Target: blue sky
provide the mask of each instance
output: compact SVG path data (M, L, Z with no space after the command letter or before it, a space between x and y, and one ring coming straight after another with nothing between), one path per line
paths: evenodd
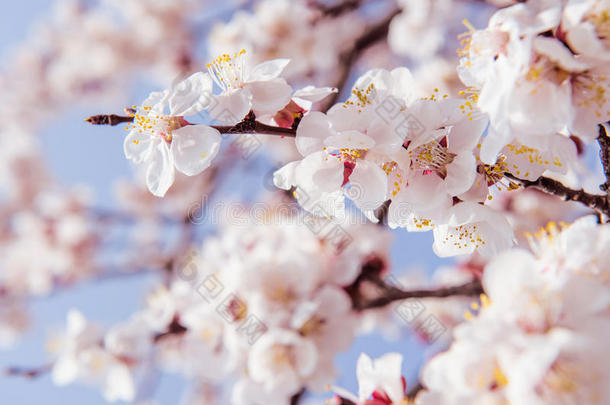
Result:
M75 108L48 124L41 135L45 158L59 181L67 185L86 184L95 190L98 206L113 207L111 188L113 181L120 177L129 176L130 168L122 153L122 131L112 128L92 127L83 122L83 118L99 111L95 106ZM125 319L140 307L144 293L156 282L154 276L137 276L104 281L96 284L85 283L47 298L34 300L31 307L35 325L13 350L0 352L0 366L36 366L46 363L44 344L49 331L62 327L67 310L78 306L87 317L108 325ZM54 387L48 375L34 380L11 377L0 377L0 390L3 404L81 404L96 405L105 403L98 390L77 384L62 388ZM337 384L355 391L355 367L357 356L363 351L375 356L395 350L405 354L405 373L412 382L420 362L421 352L408 335L396 342L382 342L378 336L367 336L357 339L351 351L339 357L339 367L344 372ZM0 51L6 61L12 47L18 45L29 31L30 24L47 13L51 2L40 0L29 0L25 2L9 2L3 5L5 10L0 16ZM418 265L430 270L447 261L439 260L432 252L432 235L428 233L409 234L399 230L392 252L393 261L401 269L411 265ZM176 404L181 394L182 382L175 377L165 376L161 379L156 396L159 404ZM148 91L157 90L140 85L132 90L133 102L137 103ZM261 169L261 177L267 169Z

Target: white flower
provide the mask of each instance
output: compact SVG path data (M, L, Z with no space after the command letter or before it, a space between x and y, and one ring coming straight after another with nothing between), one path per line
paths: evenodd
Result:
M274 329L268 331L253 345L248 358L248 373L253 380L262 384L268 392L295 394L301 387L304 379L308 377L314 372L318 358L318 354L315 346L311 340L301 337L297 334L288 330Z
M50 347L58 349L58 356L54 363L52 373L53 382L59 386L67 385L77 380L99 385L106 400L111 401L121 400L130 402L135 396L135 385L131 371L128 365L105 349L102 345L103 337L100 329L95 325L87 321L79 311L72 310L68 313L66 334L59 342L50 342Z
M434 229L434 243L433 248L436 254L442 257L460 254L468 254L477 251L484 256L491 257L512 246L514 239L512 228L503 214L499 213L488 207L474 203L463 202L457 204L450 209L448 223L437 225Z
M444 223L449 208L453 204L453 199L471 188L476 176L475 148L487 124L487 119L484 115L473 116L458 100L448 99L438 100L432 99L421 100L412 104L407 111L418 123L418 132L407 136L407 151L393 164L384 166L389 180L389 190L392 201L388 219L391 227L403 226L412 231L429 230L434 223Z
M212 62L207 65L211 77L222 91L222 93L213 97L213 107L210 112L212 116L222 122L229 124L235 124L243 120L251 109L256 116L273 115L289 103L292 89L280 75L290 61L289 59L277 59L264 62L250 68L245 60L245 49L232 55L226 54L219 56Z
M406 387L402 375L401 367L402 363L402 356L398 353L389 353L379 358L373 360L363 352L358 359L357 368L357 375L359 387L359 397L360 403L364 403L371 395L375 394L377 399L382 403L393 404L402 404L406 396L405 391Z
M478 317L466 312L467 322L457 327L454 333L455 340L449 350L435 357L425 368L422 380L427 391L418 396L417 404L508 403L541 404L556 403L606 403L610 397L610 391L604 381L609 377L603 350L610 327L608 283L598 263L604 263L607 249L600 246L607 246L607 225L595 226L592 218L586 218L561 231L553 223L538 233L533 244L534 253L516 249L507 251L493 259L485 269L483 276L483 285L487 295L482 295L480 302L471 303L471 309L478 312Z
M279 126L289 128L293 126L296 118L300 118L305 114L310 111L314 103L322 100L331 94L339 92L337 88L329 87L323 87L319 88L310 85L298 90L294 92L290 101L283 109L279 111L272 117L274 122ZM264 117L257 119L260 121L264 120Z
M610 117L608 92L610 84L607 64L578 51L578 47L571 47L563 27L574 28L576 37L587 31L592 35L593 27L589 22L579 23L590 4L586 2L575 2L563 13L571 13L572 22L561 25L562 4L558 2L541 1L517 5L500 10L491 18L487 29L479 31L470 26L470 38L466 38L459 70L461 79L472 88L472 100L484 112L489 114L491 123L488 136L484 139L481 157L484 163L493 164L498 152L507 144L517 142L545 153L549 147L548 138L558 133L573 134L586 141L591 141L597 134L596 125L607 121ZM596 16L603 18L603 12L591 10L592 14L584 19L600 21Z
M600 59L606 61L610 61L610 41L608 35L610 27L610 2L607 0L568 0L563 11L561 28L565 35L566 42L575 53L580 54L593 59Z
M406 68L399 68L389 71L381 69L371 70L357 80L352 90L352 95L345 103L333 106L327 114L312 112L303 118L297 130L296 147L304 157L302 161L291 162L275 173L274 182L279 188L288 189L297 186L296 196L299 202L305 209L318 215L339 217L343 215L344 195L348 196L369 219L376 221L373 212L386 200L388 177L381 166L393 160L392 155L401 149L407 131L398 131L403 116L398 111L413 98L412 76ZM385 108L393 108L390 119L386 114L379 113L379 108L385 104Z
M203 73L196 73L170 91L152 93L135 114L133 123L127 127L130 132L124 140L124 151L127 158L138 164L147 163L146 182L149 189L155 196L162 197L174 182L175 169L189 176L198 174L208 167L218 152L221 140L219 131L211 127L203 125L191 125L182 117L186 114L192 114L207 107L212 88L211 78ZM165 112L169 106L169 115Z

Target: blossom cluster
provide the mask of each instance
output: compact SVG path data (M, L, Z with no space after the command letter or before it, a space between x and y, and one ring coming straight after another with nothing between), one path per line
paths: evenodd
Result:
M531 236L533 253L517 249L502 253L488 265L483 276L485 295L471 305L471 312L466 313L468 321L454 331L455 340L449 350L433 358L422 372L423 383L427 390L418 396L417 404L500 403L520 403L537 404L582 402L587 403L606 403L610 398L610 392L605 382L608 377L604 347L610 328L608 308L609 291L607 259L610 230L609 225L599 226L588 216L561 230L553 223Z
M349 198L367 217L376 222L375 210L389 202L387 218L390 228L403 227L411 231L434 230L435 238L434 248L437 255L446 256L477 251L490 256L512 245L512 232L509 224L502 215L482 204L490 199L489 188L493 186L509 188L513 184L504 182L504 171L510 166L526 171L530 164L527 160L513 155L505 158L502 168L483 165L478 158L480 143L488 123L487 117L477 111L469 100L451 98L436 93L426 98L416 98L412 75L407 68L398 68L391 71L380 69L371 70L357 80L347 101L334 106L326 113L312 112L303 117L297 129L296 145L303 158L288 164L275 173L275 184L284 190L296 186L295 196L305 209L318 215L341 217L344 213L345 197Z
M433 357L422 370L423 391L407 401L406 386L401 370L402 354L390 353L372 361L365 353L359 358L356 371L360 394L354 395L340 388L335 388L336 395L329 403L344 404L346 399L357 405L413 403L417 405L479 403L492 404L518 403L537 404L564 403L607 403L610 397L610 391L604 382L609 377L604 352L605 338L610 330L608 260L607 248L610 238L610 225L598 226L593 217L584 217L571 225L551 223L534 234L529 235L532 250L514 249L500 254L485 267L482 281L485 293L471 303L464 315L466 321L453 330L454 341L448 349Z
M267 224L251 225L246 217L243 224L226 227L219 236L207 240L202 250L192 250L176 267L174 280L167 286L161 285L147 297L146 306L125 323L111 328L105 333L76 312L69 313L67 334L52 341L55 357L53 369L54 382L62 385L77 381L93 383L100 386L107 400L133 400L144 367L152 367L181 374L196 381L219 383L228 378L237 379L231 395L233 404L290 403L290 398L304 388L322 392L334 380L336 372L333 363L336 354L348 348L361 323L361 314L353 310L349 289L368 262L388 263L389 232L372 224L357 225L326 220L324 226L329 231L315 233L319 226L307 225L309 220L288 216L280 211L269 211ZM340 229L344 236L339 240L332 229Z
M311 107L313 102L320 100L337 90L332 88L316 88L311 86L295 91L280 75L289 63L289 59L278 59L267 61L251 67L246 58L246 50L231 54L223 54L207 65L207 71L194 73L168 90L153 93L134 111L132 124L127 125L128 134L124 142L124 151L127 158L137 164L146 163L146 182L149 189L155 196L164 196L173 183L176 170L188 176L194 176L209 167L219 150L222 139L219 128L207 125L194 125L183 118L205 112L221 123L233 125L240 123L251 111L259 121L270 121L290 127L295 117L293 113L301 114ZM214 95L214 84L221 91Z
M476 105L490 117L489 135L482 146L481 160L492 165L501 151L516 141L543 154L554 149L562 148L566 136L573 135L587 142L595 138L598 132L597 125L610 120L610 79L607 62L610 55L608 40L608 1L533 1L498 10L492 17L486 29L478 30L468 24L469 32L464 36L458 73L463 82L470 87Z

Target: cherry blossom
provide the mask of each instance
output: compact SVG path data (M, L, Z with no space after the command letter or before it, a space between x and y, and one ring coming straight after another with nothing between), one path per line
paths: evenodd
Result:
M203 73L196 73L170 91L151 94L134 115L134 123L126 128L130 131L124 142L124 151L127 158L138 164L147 163L146 184L153 195L162 197L174 182L175 169L189 176L198 174L209 166L218 152L221 139L220 133L214 128L203 125L192 125L183 118L184 115L191 115L207 107L212 89L212 81L209 76ZM187 87L189 91L184 94L180 87ZM164 111L169 107L169 115Z
M290 100L291 88L283 78L279 77L284 69L289 63L290 59L277 59L264 62L252 67L247 62L245 49L232 55L223 54L207 65L210 76L221 90L221 94L213 96L214 107L209 111L213 117L224 123L235 124L241 121L251 109L258 116L269 114L273 115L284 107Z
M489 165L503 146L516 140L527 147L539 149L543 152L550 148L549 137L558 132L569 132L589 142L597 135L597 125L608 120L607 96L608 77L605 65L562 42L563 31L556 35L544 36L545 32L563 30L561 23L562 6L552 2L534 2L515 5L498 11L490 20L488 28L484 30L476 30L470 26L459 68L460 76L465 84L472 87L473 99L481 110L489 114L491 122L490 133L483 145L482 160ZM583 2L582 11L575 15L582 15L588 7ZM586 25L591 32L591 24ZM597 11L591 10L593 16Z

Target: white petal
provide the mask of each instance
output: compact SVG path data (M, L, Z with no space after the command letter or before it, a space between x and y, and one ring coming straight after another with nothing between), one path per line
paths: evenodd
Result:
M222 123L232 125L240 123L250 110L250 105L251 95L248 89L238 89L214 96L214 106L210 110L210 115L215 119Z
M357 105L350 105L339 103L330 108L327 113L333 127L336 131L353 130L357 130L364 133L372 120L377 116L377 112L372 109L363 109Z
M113 402L119 400L131 402L135 396L135 384L132 376L127 366L121 365L115 365L108 370L108 373L104 382L103 392L104 398L108 401Z
M147 133L140 133L136 130L131 130L124 140L124 152L126 157L135 163L138 164L147 159L148 156L151 152L151 150L154 146L151 135Z
M333 93L337 93L339 89L332 87L325 87L319 88L312 86L308 86L304 88L296 91L292 94L292 100L300 107L306 111L310 111L314 102L320 101L328 96Z
M583 71L589 68L589 65L581 62L575 58L570 49L557 39L538 36L533 41L533 46L535 50L544 55L545 55L554 62L555 62L564 69L570 72L578 72Z
M451 163L447 167L447 177L445 178L446 190L449 195L456 196L469 190L474 182L477 173L476 170L476 160L472 153L464 152L461 154L457 155Z
M246 82L264 81L268 81L276 78L280 76L283 71L290 61L290 59L273 59L275 60L266 61L259 64L252 69L249 73Z
M300 161L295 161L287 164L278 170L274 172L273 179L274 185L279 188L285 190L289 190L291 187L296 185L296 178L295 171L297 167L300 163Z
M408 103L412 102L415 98L415 88L416 90L415 82L411 73L407 68L403 67L399 67L392 70L391 74L393 81L392 94L396 97L403 100L404 102Z
M322 150L324 145L323 140L328 137L329 137L336 133L331 128L330 122L327 116L323 113L314 111L304 117L299 124L296 135L295 142L298 151L304 156L314 152Z
M471 120L465 119L452 127L449 134L447 144L449 152L457 153L464 151L472 151L476 146L488 125L488 120L486 116Z
M213 83L209 74L201 72L197 72L174 86L169 97L169 102L171 115L178 116L189 116L201 111L208 107L212 98Z
M163 113L167 102L167 97L169 96L169 92L170 91L166 90L161 92L153 92L142 102L142 106L152 107L150 108L156 112Z
M359 387L359 396L360 400L364 400L368 398L376 388L376 380L371 377L374 371L372 359L367 355L365 353L361 353L358 359L357 364L357 368L356 373L358 381Z
M296 170L296 178L298 186L310 184L312 189L314 187L326 192L334 192L340 190L342 184L344 179L344 164L333 157L329 157L324 151L310 154L302 160Z
M334 87L317 87L310 85L298 90L293 93L293 98L298 98L309 101L314 102L320 101L331 94L338 92L338 89Z
M252 95L251 104L252 102L252 108L257 116L269 114L274 114L288 104L291 98L292 88L288 85L284 79L275 79L271 81L265 81L253 82L246 85Z
M324 140L324 144L331 149L340 149L344 148L353 149L372 149L375 145L375 141L370 137L358 131L348 130L333 135Z
M158 197L163 197L174 181L174 163L168 147L165 142L160 142L152 151L150 158L150 162L146 174L146 180L148 188L152 194Z
M510 133L510 130L503 128L496 129L490 125L487 130L487 134L481 141L480 158L483 163L491 165L496 163L499 153L505 145L509 143L513 138Z
M364 212L371 212L378 208L386 199L387 187L387 176L383 170L374 163L362 160L357 162L355 167L349 178L349 188L345 192L348 197L353 200L356 205Z
M71 356L65 356L58 359L55 363L53 367L52 373L52 377L53 383L59 386L64 386L69 384L77 378L78 374L78 366L76 360Z
M173 132L172 137L171 151L173 156L176 169L189 176L192 176L200 173L209 166L216 155L217 155L222 138L218 130L208 126L202 125L188 125Z

